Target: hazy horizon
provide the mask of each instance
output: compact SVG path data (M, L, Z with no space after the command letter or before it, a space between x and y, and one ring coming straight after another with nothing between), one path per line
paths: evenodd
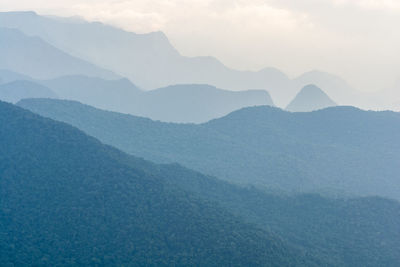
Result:
M400 79L400 54L397 50L400 44L400 33L395 26L400 24L400 2L380 0L372 1L364 0L352 1L346 0L262 1L226 1L222 0L190 1L171 0L166 2L154 1L89 0L81 1L58 1L40 0L34 2L23 0L4 0L0 11L34 11L41 15L78 16L90 21L99 21L138 33L161 31L165 33L173 45L183 56L214 56L229 67L241 70L257 70L267 67L277 68L292 77L314 70L324 71L340 76L360 91L375 91L390 88Z

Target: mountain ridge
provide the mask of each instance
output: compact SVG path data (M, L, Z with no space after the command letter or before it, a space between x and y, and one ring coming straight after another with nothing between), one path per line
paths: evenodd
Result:
M186 167L238 184L252 184L259 187L292 192L314 192L323 191L360 196L378 195L391 198L400 199L399 191L400 187L396 174L400 161L399 154L394 151L400 151L400 144L396 134L399 130L400 113L363 111L359 109L347 107L334 107L312 112L300 113L290 113L277 108L265 106L243 108L219 119L215 119L203 124L185 124L163 123L129 115L124 115L100 110L75 102L67 102L52 100L31 99L19 101L18 105L45 116L71 124L91 135L128 153L140 156L159 163L170 163L177 162Z
M278 238L245 222L221 208L196 198L165 183L157 168L146 169L141 166L150 164L105 145L72 126L42 117L10 104L0 102L0 178L0 226L1 265L131 265L174 265L178 266L197 265L260 265L271 266L275 264L288 265L306 263L317 265L311 257L305 258L301 250L286 244Z
M257 72L235 70L226 66L213 57L186 57L181 55L170 43L165 35L155 34L155 38L145 34L140 35L99 23L80 22L78 26L74 23L70 25L67 20L61 21L37 15L25 18L24 14L14 14L0 13L0 21L6 26L18 28L27 34L41 36L47 41L74 55L81 57L100 66L110 69L123 76L127 77L136 83L140 87L147 90L168 86L174 84L209 84L222 89L234 90L263 89L268 91L277 106L284 107L305 84L301 79L291 80L282 72L274 68L264 68ZM346 88L336 88L343 83L336 83L337 79L331 79L332 75L319 75L318 82L313 82L329 91L328 93L335 97L335 92L341 90L340 103L346 103L342 99L352 100L353 89L346 84ZM44 33L42 29L47 29ZM319 84L321 79L323 84Z
M112 79L120 77L108 70L99 68L92 64L78 58L74 57L47 43L37 36L27 36L20 31L15 29L0 27L0 33L2 40L0 43L0 54L2 58L0 62L0 69L5 69L38 79L54 78L60 76L74 74L85 74L89 76L98 76L107 79Z
M231 91L221 89L205 84L189 84L173 85L166 87L148 91L143 91L127 79L108 81L97 78L93 78L82 76L66 76L51 80L36 81L50 88L54 91L62 98L77 101L107 110L151 118L151 119L169 122L190 123L198 123L205 122L211 119L223 116L237 109L248 106L267 105L274 105L270 95L264 90Z
M0 100L8 102L15 103L19 101L24 98L59 98L53 91L46 87L31 81L21 80L17 80L4 84L0 84Z

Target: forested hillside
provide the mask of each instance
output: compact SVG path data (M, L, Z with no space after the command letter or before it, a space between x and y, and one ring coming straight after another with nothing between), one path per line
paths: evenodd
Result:
M177 162L187 167L239 184L251 184L280 191L299 192L322 192L332 195L357 195L361 196L374 195L400 199L400 181L398 177L400 162L400 140L397 133L400 132L400 114L393 112L378 112L364 111L350 107L336 107L308 113L292 113L271 107L256 107L243 109L204 124L177 124L156 122L148 119L104 111L70 101L32 99L20 101L19 105L39 114L72 124L105 143L112 145L128 153L163 163Z
M282 266L319 264L310 257L305 257L300 250L282 242L276 237L245 223L217 206L197 200L183 191L169 187L156 172L134 164L133 158L113 148L103 145L95 139L68 125L43 118L10 104L0 102L0 253L0 265L46 265L50 266L61 265L169 265L181 266L194 265L233 266L278 265Z

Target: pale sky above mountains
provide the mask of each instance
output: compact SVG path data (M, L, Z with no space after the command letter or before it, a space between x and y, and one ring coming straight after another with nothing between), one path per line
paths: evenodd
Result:
M336 74L348 80L350 84L363 91L377 90L393 86L395 80L400 79L400 1L396 0L34 0L0 0L0 11L25 10L32 10L42 14L66 16L80 16L90 21L97 20L139 33L161 30L166 33L172 43L183 55L190 56L208 55L217 57L226 65L237 69L256 70L269 66L276 67L292 76L316 69Z

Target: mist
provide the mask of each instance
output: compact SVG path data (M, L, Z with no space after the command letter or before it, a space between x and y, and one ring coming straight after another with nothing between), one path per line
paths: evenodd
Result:
M120 1L106 0L96 1L87 0L57 1L41 0L33 2L25 0L4 0L0 8L1 11L19 10L34 10L41 14L68 16L79 16L91 21L101 21L133 32L142 33L157 31L163 31L181 54L187 56L212 56L217 58L229 67L240 70L250 70L254 71L267 67L276 67L293 78L307 71L316 70L332 73L345 79L353 87L363 92L380 91L394 87L395 83L400 77L400 54L398 50L400 46L400 32L397 27L400 23L400 5L397 1L335 0L276 1L272 0L234 1L217 0L189 1L176 0L168 1Z

